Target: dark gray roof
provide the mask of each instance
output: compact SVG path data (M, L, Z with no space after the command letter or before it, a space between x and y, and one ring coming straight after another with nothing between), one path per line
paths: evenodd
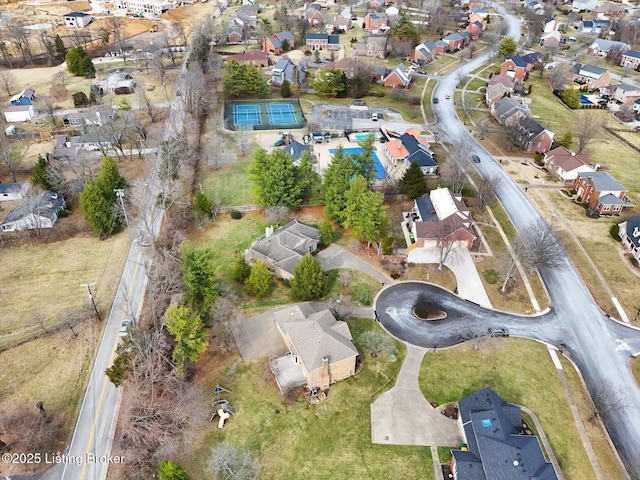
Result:
M87 13L83 12L71 12L66 14L65 13L64 17L82 17L91 16Z
M640 52L633 50L629 50L622 55L634 58L640 58Z
M302 153L306 151L309 152L309 148L305 145L297 141L291 141L289 144L283 147L284 151L289 154L294 162L299 160Z
M515 65L519 67L526 67L526 63L523 58L518 55L515 55L507 58L506 60L511 60L514 64Z
M411 162L417 162L420 167L437 167L437 164L433 158L433 155L429 148L418 141L412 134L405 133L399 137L399 138L403 145L409 153L407 160Z
M598 198L598 203L602 205L623 205L624 203L625 202L618 197L610 193L609 193Z
M54 192L46 190L34 197L29 197L23 201L23 203L11 209L2 221L2 225L16 221L32 213L42 217L51 219L52 221L56 218L59 211L65 208L65 202L62 196Z
M522 60L527 64L534 64L540 62L543 57L543 55L539 52L534 52L521 56Z
M463 453L456 451L452 452L456 460L461 459L465 468L458 471L458 480L477 480L486 478L488 480L557 480L557 475L551 464L546 462L536 436L522 435L522 421L519 407L507 403L490 388L485 388L459 401L459 410L469 450ZM479 474L478 463L482 466L484 476Z
M4 183L0 183L0 194L17 193L22 193L25 188L25 183L21 182L6 182Z
M518 123L518 133L520 138L528 140L534 138L545 130L545 127L531 118L526 117L521 119Z
M597 171L595 172L584 172L578 173L578 177L587 179L586 184L593 185L596 191L629 191L623 186L617 180L608 173L603 171Z
M625 229L626 231L626 235L634 246L640 247L640 214L625 221L626 225Z
M526 111L524 107L516 100L515 100L510 97L504 97L494 104L494 108L497 119L503 120L509 117L518 112L525 113Z
M576 63L573 68L574 73L586 72L599 77L605 73L607 69L588 64L584 64Z
M435 209L431 200L428 196L424 198L420 198L415 200L417 209L419 214L422 221L437 221L438 219Z

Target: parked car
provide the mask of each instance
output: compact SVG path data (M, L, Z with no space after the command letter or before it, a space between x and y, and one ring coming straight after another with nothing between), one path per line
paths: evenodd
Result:
M354 99L353 104L355 106L363 106L365 105L365 101L361 99Z
M489 336L500 337L509 337L509 333L508 329L502 327L500 328L489 328L488 331Z
M434 97L433 99L433 103L436 104L440 103L439 102L439 101L438 97Z
M371 116L371 120L374 121L378 121L379 119L378 113L372 113Z
M474 155L476 154L472 155L472 159L474 163L479 163L481 162L480 158L476 155Z

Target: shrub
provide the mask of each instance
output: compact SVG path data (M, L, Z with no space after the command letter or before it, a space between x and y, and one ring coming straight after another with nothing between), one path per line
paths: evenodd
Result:
M483 271L483 275L485 280L488 284L495 284L498 282L499 276L498 272L492 269L488 269Z
M241 219L242 217L242 213L234 210L234 211L231 212L231 218L234 219Z
M393 249L394 239L393 237L385 237L382 241L382 253L385 255L390 255L393 253Z
M616 241L621 241L619 234L619 229L617 223L614 223L611 227L609 231L610 234L612 238Z

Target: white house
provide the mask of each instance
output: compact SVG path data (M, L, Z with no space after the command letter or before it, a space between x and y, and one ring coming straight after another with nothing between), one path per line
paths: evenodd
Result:
M20 205L10 210L2 221L0 225L3 232L14 232L29 229L52 228L57 220L59 212L63 210L66 206L64 199L55 192L45 191L34 197L29 197Z
M24 122L32 120L35 116L33 105L17 105L15 106L11 106L5 107L4 112L4 116L7 123L16 122Z
M131 12L156 15L160 15L165 12L176 7L176 4L168 2L149 0L114 0L114 6L119 10L126 10Z
M28 192L30 188L30 184L26 182L8 182L4 183L0 183L0 201L10 201L19 200L23 198Z
M90 24L93 18L90 14L83 12L71 12L64 15L64 19L66 27L77 28L83 28Z
M636 260L640 262L640 216L636 216L618 224L619 230L619 235L623 243L628 249Z

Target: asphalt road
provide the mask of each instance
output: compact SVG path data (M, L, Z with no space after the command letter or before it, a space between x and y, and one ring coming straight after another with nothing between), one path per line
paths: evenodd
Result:
M638 350L638 330L614 323L606 317L593 298L571 262L567 259L565 269L552 271L544 269L540 272L554 306L553 314L528 320L529 333L523 326L522 334L543 340L550 340L558 346L558 334L578 366L592 395L605 387L610 393L607 399L609 406L625 405L611 415L603 414L603 420L619 452L629 468L640 476L640 392L628 368L629 352ZM453 94L460 72L469 73L490 59L492 52L479 56L447 75L442 77L433 94L441 99L440 103L433 106L437 121L450 140L461 142L468 146L468 151L479 156L482 163L472 164L483 176L496 175L503 180L495 193L507 212L517 230L521 231L542 217L519 187L500 166L470 135L457 118L453 104ZM422 331L417 325L406 321L406 312L399 311L400 317L390 328L399 329L410 337ZM494 4L509 26L509 36L520 39L520 22L505 11L500 4ZM480 307L470 305L463 309L458 306L456 311L469 316L478 315L482 319L488 312ZM515 316L509 316L504 322L520 322ZM490 313L492 319L504 318L494 312ZM452 96L452 100L444 100L447 93Z

